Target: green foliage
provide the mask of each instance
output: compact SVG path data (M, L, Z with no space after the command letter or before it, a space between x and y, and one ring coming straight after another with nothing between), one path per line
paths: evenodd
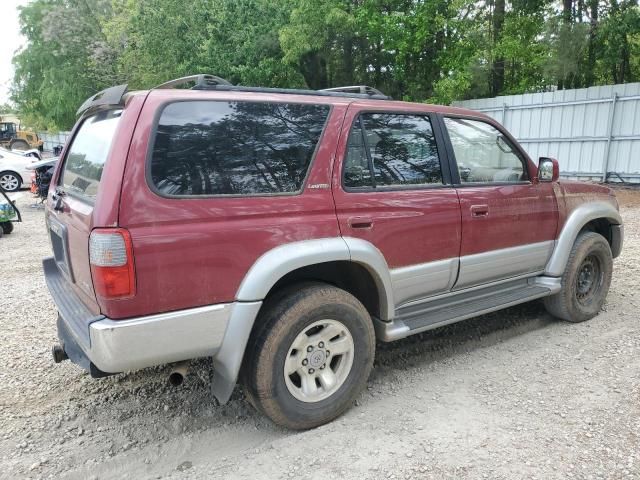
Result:
M196 73L214 73L238 84L266 86L319 88L355 84L370 84L398 99L447 103L459 99L634 81L640 79L640 11L636 0L491 0L484 2L467 0L34 0L20 10L21 28L28 44L14 56L15 72L12 98L26 124L35 128L66 129L74 125L76 108L91 94L114 84L128 83L131 90L149 88L173 78Z

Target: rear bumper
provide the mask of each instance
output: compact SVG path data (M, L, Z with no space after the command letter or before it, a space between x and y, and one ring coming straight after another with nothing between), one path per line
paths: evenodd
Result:
M213 305L123 320L113 320L101 315L97 316L88 311L57 267L53 258L48 258L43 261L45 276L49 290L58 308L58 336L65 351L71 360L95 376L132 370L199 357L216 357L220 350L228 350L233 347L234 336L228 328L232 318L254 318L262 302L236 302ZM224 367L224 358L217 358L217 363Z

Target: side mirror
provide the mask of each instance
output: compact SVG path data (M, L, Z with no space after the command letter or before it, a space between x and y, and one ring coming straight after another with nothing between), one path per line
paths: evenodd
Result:
M556 182L559 178L559 165L557 160L553 158L547 157L540 157L538 167L538 173L537 177L540 182Z

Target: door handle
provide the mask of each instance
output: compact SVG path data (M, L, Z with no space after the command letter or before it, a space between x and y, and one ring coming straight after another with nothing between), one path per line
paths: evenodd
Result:
M369 217L352 217L348 219L348 224L351 228L358 229L367 229L373 227L373 219Z
M472 217L487 217L489 214L489 206L487 205L474 205L470 207Z

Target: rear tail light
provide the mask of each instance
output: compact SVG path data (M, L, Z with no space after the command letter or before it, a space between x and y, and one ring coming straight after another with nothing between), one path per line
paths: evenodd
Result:
M135 270L131 237L127 230L118 228L110 229L96 229L92 231L89 241L89 250L92 278L96 295L106 299L114 299L132 297L136 294L135 277Z

